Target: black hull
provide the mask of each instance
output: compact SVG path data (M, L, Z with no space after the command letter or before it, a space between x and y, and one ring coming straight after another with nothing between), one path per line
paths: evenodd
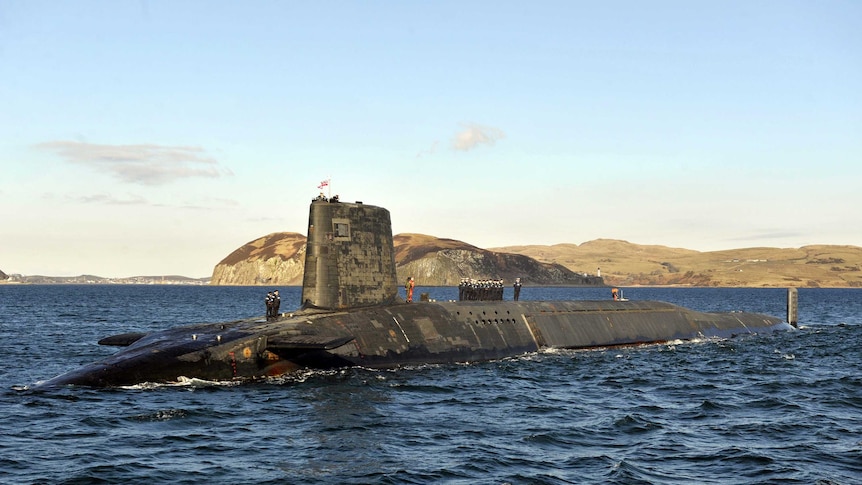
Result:
M173 382L182 377L210 380L251 379L284 374L303 368L332 368L354 366L389 368L412 364L474 362L516 356L546 348L576 349L633 345L703 338L728 338L743 334L758 334L792 329L789 325L776 318L752 313L702 313L661 302L574 301L570 302L461 302L396 304L342 312L303 311L274 321L255 319L227 323L180 327L148 335L104 360L47 381L41 386L54 386L71 384L97 387L131 385L143 382Z

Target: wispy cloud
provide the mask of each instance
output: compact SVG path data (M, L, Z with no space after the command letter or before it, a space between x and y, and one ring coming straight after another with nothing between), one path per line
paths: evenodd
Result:
M137 196L131 196L128 198L123 199L115 197L111 195L103 194L95 194L97 195L82 196L74 198L78 202L90 204L113 205L127 206L134 205L148 205L148 202L143 197Z
M214 178L233 174L229 170L220 168L214 158L207 156L205 150L199 147L173 146L163 146L151 144L127 145L104 145L72 141L55 141L38 144L36 148L54 152L69 162L84 165L99 171L107 173L124 182L145 185L160 185L184 178L193 178L197 177Z
M159 207L169 207L181 209L196 210L200 210L204 211L215 210L223 211L232 209L240 206L238 201L231 199L206 197L198 200L190 200L178 205L172 204L155 204Z
M240 204L235 200L231 199L207 197L197 201L188 201L183 203L175 204L154 203L141 196L129 194L125 197L119 197L108 194L101 193L90 195L65 195L61 200L68 202L99 205L114 206L147 206L179 209L202 210L223 210L237 208ZM46 200L57 200L58 196L54 193L45 193L41 197Z
M425 150L423 150L418 153L417 152L416 158L421 158L426 155L432 155L436 153L439 143L440 142L435 140L431 146L431 147Z
M453 149L467 151L474 149L480 144L493 145L499 140L505 138L505 133L501 130L497 128L479 125L480 124L462 124L463 130L456 134L452 142Z
M41 194L42 199L48 201L59 201L63 203L73 203L117 206L151 205L146 199L140 196L130 194L124 198L117 197L113 195L103 193L88 195L59 195L54 192Z

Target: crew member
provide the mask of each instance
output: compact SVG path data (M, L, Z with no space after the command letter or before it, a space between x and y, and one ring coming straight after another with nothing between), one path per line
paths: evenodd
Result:
M619 296L619 289L615 287L611 289L612 293L612 297L614 301L619 301L620 297Z
M519 296L521 289L522 284L521 286L520 278L516 278L514 284L513 283L514 297L514 301L518 301L519 300Z
M407 301L408 303L412 302L413 291L415 285L413 276L409 277L405 285L405 288L407 297Z
M275 289L273 292L272 313L272 317L278 317L279 313L280 303L280 299L279 290Z
M267 293L265 300L266 310L266 317L268 321L271 318L273 313L273 304L274 300L272 291Z

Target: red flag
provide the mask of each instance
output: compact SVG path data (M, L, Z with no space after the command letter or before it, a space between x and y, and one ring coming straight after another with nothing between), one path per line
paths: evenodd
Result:
M328 186L329 184L329 179L325 180L323 180L318 187L318 189L323 189L323 188Z

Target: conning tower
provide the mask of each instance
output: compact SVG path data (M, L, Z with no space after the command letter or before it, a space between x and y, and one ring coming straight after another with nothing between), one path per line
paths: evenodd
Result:
M336 199L317 198L310 205L305 268L301 301L303 308L318 308L330 310L343 310L392 303L398 299L391 220L389 211L383 208L363 204L340 202Z

